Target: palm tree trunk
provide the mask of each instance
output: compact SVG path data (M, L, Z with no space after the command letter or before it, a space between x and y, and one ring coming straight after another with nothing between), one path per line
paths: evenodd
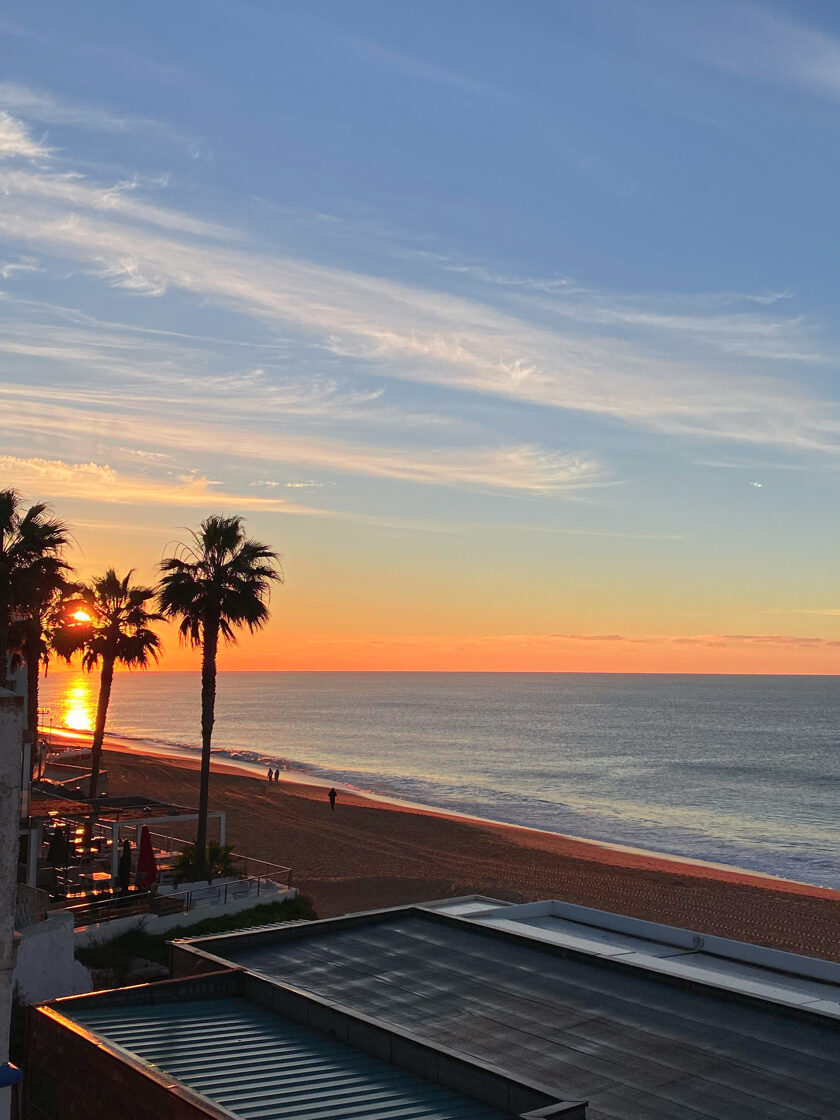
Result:
M37 648L38 642L30 637L25 650L27 681L27 726L32 735L30 762L30 778L34 775L37 769L38 747L39 674L40 664L39 652Z
M8 581L0 578L0 688L8 688L9 681L7 672L8 664L8 643L11 618L11 603L8 585Z
M92 745L91 776L88 796L92 799L97 796L102 749L114 672L114 658L103 658L98 698L96 719Z
M196 865L203 868L206 864L207 826L212 730L214 725L219 623L218 617L206 617L203 624L202 647L202 682L201 697L202 719L202 752L200 776L199 811L195 849L196 853Z

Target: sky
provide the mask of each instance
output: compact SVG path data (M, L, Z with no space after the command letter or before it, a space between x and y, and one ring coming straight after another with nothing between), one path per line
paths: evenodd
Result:
M0 483L47 502L74 527L74 562L85 577L113 566L152 582L158 562L208 513L233 512L282 555L286 584L274 593L270 628L223 654L223 668L836 673L840 667L839 504L840 490L840 279L836 266L840 156L840 12L832 2L748 3L708 0L464 0L421 4L205 0L137 5L7 0L0 26ZM188 669L197 663L168 633L163 669Z

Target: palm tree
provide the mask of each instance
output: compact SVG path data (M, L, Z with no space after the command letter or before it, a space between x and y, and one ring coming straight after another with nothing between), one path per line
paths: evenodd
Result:
M9 629L9 645L12 652L11 665L12 671L22 663L26 666L27 684L27 725L35 737L34 747L31 758L31 769L34 774L37 761L37 738L40 672L42 665L46 671L53 651L66 656L66 652L73 639L68 620L80 590L79 585L68 582L69 565L57 558L47 557L30 569L25 580L24 595Z
M242 517L213 515L204 520L197 531L191 531L191 544L179 546L175 555L162 561L159 597L160 611L168 618L179 618L180 639L202 650L201 718L202 744L198 825L195 845L197 864L206 865L208 804L211 742L215 716L218 639L231 643L236 641L235 629L244 625L252 632L261 629L269 619L268 601L272 582L283 582L278 555L261 542L246 537Z
M77 635L66 655L72 656L73 649L82 651L82 666L88 672L100 664L100 682L93 739L89 796L92 800L97 795L101 756L115 667L121 665L130 668L145 668L158 658L161 644L159 638L150 628L151 624L162 619L160 615L148 609L147 604L155 597L155 589L131 584L133 569L120 579L113 568L80 588L75 616L79 623L74 629Z
M13 489L0 491L0 688L7 685L7 667L6 656L9 649L9 632L13 615L26 606L26 584L31 582L34 573L46 574L51 568L54 575L59 575L68 569L60 557L70 541L69 530L63 521L49 516L46 504L40 502L24 510L19 493Z

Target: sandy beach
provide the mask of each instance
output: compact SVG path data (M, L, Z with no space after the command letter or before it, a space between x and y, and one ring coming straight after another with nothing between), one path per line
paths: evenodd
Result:
M330 811L324 786L286 775L275 784L233 762L214 759L210 806L227 812L228 839L239 853L291 866L294 885L311 896L320 917L459 894L476 893L511 901L556 898L706 932L836 960L840 958L840 892L752 873L533 830L458 817L430 809L397 804L341 788L335 813ZM109 774L109 793L116 795L142 792L150 797L190 806L198 803L198 758L143 754L141 746L110 738L102 761Z

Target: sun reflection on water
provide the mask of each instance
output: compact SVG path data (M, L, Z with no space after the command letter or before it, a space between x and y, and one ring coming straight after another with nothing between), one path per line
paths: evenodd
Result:
M58 720L59 725L75 731L92 731L94 727L95 701L90 678L84 675L71 677L63 688L57 700Z

